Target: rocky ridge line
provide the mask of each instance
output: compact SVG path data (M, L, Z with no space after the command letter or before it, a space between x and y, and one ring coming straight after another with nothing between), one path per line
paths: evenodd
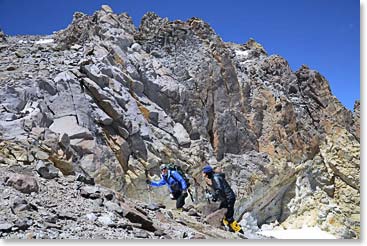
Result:
M148 192L144 183L146 170L153 176L158 173L159 163L175 161L190 173L198 206L204 202L200 169L205 163L221 165L239 198L236 204L236 217L245 221L249 213L258 225L277 223L286 228L299 228L304 225L317 226L341 238L359 238L360 205L359 178L360 155L359 102L356 102L354 114L343 107L331 92L328 82L321 74L305 66L293 73L285 59L277 55L268 55L263 47L252 39L242 45L224 42L204 20L193 18L185 21L172 21L147 12L137 30L128 14L115 14L107 5L91 16L75 12L73 21L66 29L49 36L0 36L0 84L4 88L0 93L0 135L1 139L0 162L6 169L18 165L38 171L43 178L55 176L55 167L64 176L75 176L90 184L95 183L122 193L127 197L148 203ZM153 190L156 202L171 204L165 197L166 190Z

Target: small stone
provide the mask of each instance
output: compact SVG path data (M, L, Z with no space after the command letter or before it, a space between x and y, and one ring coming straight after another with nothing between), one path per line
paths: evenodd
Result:
M15 222L15 226L19 228L18 229L23 231L28 229L32 224L33 222L30 220L22 220Z
M88 220L93 221L94 221L98 218L97 217L94 213L90 213L85 215L86 216Z
M114 223L111 218L108 214L103 214L102 216L98 217L98 221L104 225L108 226L114 224Z
M140 51L141 49L141 45L137 43L133 43L131 46L131 49L136 52Z
M12 227L15 225L7 222L2 222L4 223L0 223L0 232L10 232L12 228Z
M100 192L98 188L94 186L85 186L80 189L80 195L83 197L93 199L97 199L101 197Z
M167 206L162 203L158 203L157 206L160 208L165 209L166 207Z
M111 201L114 197L114 193L113 192L109 192L105 194L104 197L109 201Z
M56 86L52 83L54 82L44 79L40 79L38 82L38 84L40 89L45 91L49 94L53 96L56 95L57 91Z
M120 126L117 127L117 128L120 135L125 139L127 139L129 137L129 133L128 130L127 130L124 128Z
M172 219L174 218L173 215L174 214L170 211L168 211L166 212L168 216Z
M176 222L185 226L187 226L187 225L184 220L183 220L179 218L175 220Z
M138 238L149 238L149 234L148 233L144 231L140 231L140 232L134 234L135 237Z
M192 208L192 209L189 210L188 213L189 216L199 216L199 215L196 210Z
M37 151L35 157L40 160L46 160L50 157L49 156L46 152L41 151Z
M320 201L320 203L325 204L329 204L329 200L326 198L322 198Z
M30 206L29 206L27 201L19 197L16 197L13 202L11 206L11 209L16 213L22 211L29 210L30 208Z
M55 223L44 222L45 227L48 228L62 229L62 226L61 225L53 224Z
M163 231L158 229L158 230L154 232L154 235L157 236L163 236L167 234Z
M115 212L121 215L123 214L123 211L121 207L116 203L109 201L105 202L104 204L108 211L113 212Z
M73 51L74 50L77 51L81 49L83 47L81 45L75 44L70 47Z
M56 168L50 163L45 164L42 160L40 160L37 162L36 169L37 171L40 176L46 179L52 179L58 177L59 173L58 169Z
M93 178L81 173L78 173L76 179L78 181L85 183L85 184L94 185L95 183Z
M149 204L146 208L152 211L156 211L160 209L160 207L156 204Z
M23 52L18 50L18 51L15 52L15 55L19 58L24 58L24 53Z
M71 220L76 221L77 219L73 213L69 212L62 211L64 212L59 212L57 215L58 219L65 220Z
M47 216L43 219L47 222L50 223L54 223L55 224L57 222L58 216L54 215L51 215Z
M149 112L149 119L150 123L154 125L154 126L158 126L159 120L159 113L157 112Z

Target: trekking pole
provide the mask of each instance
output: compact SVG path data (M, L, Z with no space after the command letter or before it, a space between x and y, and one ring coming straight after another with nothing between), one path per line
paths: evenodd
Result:
M148 194L149 204L151 204L151 188L149 184L147 184ZM149 179L149 173L147 169L145 169L145 175L146 179Z
M194 201L193 196L190 188L188 188L188 193L190 197L192 202L195 203L195 199Z
M151 201L151 189L150 185L146 185L148 186L148 192L149 204L153 203Z
M207 198L208 204L211 204L210 199L211 195L210 197L210 193L208 189L206 187L205 190L205 197Z

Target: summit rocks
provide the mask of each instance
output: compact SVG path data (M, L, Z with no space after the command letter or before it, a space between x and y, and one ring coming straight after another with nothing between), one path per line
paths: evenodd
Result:
M243 44L225 43L205 21L195 17L184 21L178 20L172 21L152 13L144 15L138 28L127 13L116 14L106 5L93 14L75 13L71 24L65 29L48 36L6 36L0 31L0 166L2 175L9 174L7 180L3 179L0 205L5 209L9 206L8 200L19 196L29 204L34 204L39 209L26 210L33 215L21 217L8 213L0 218L2 238L156 238L160 237L187 238L232 238L225 232L206 224L201 231L195 229L197 225L189 219L181 223L182 235L174 234L170 230L174 215L171 211L146 211L137 204L165 204L168 210L174 206L165 189L148 190L145 182L147 175L153 179L158 179L160 163L174 162L188 173L195 202L188 202L198 215L205 212L204 184L200 172L203 165L210 164L221 167L237 196L235 216L244 226L247 218L252 218L250 227L273 225L286 229L297 229L303 226L317 226L339 238L360 238L360 102L356 101L354 113L345 108L332 93L327 79L318 72L305 65L293 72L287 61L279 55L268 55L264 47L253 39ZM29 228L39 234L17 234L20 228ZM99 189L81 187L93 185L112 191L107 196ZM82 200L88 201L83 212L77 208ZM26 175L37 181L28 183L30 178L14 179L17 175ZM94 227L94 223L103 225L108 235ZM43 195L55 202L50 205L41 199ZM65 216L64 211L57 211L58 207L71 208ZM154 216L160 219L161 227L156 226ZM128 208L121 204L122 200L130 201ZM49 188L55 192L46 196ZM49 206L58 206L53 212ZM48 227L52 232L39 229ZM83 226L75 226L83 220ZM76 228L71 234L69 228Z

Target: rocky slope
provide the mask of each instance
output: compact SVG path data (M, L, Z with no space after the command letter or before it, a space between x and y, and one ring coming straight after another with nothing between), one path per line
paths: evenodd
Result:
M206 216L206 203L203 193L204 184L200 172L201 167L207 163L221 166L238 197L235 214L243 226L256 223L247 237L255 237L256 228L270 224L287 229L308 226L317 226L339 238L360 238L360 105L356 101L354 113L346 109L332 94L328 82L320 73L305 66L293 73L285 59L277 55L268 55L263 47L252 39L243 45L223 42L211 27L201 19L193 18L186 21L172 21L147 12L137 29L127 14L115 14L108 5L90 16L75 12L73 21L67 28L49 36L0 36L0 163L3 175L0 225L2 237L18 237L19 228L39 228L39 234L31 236L24 232L20 237L87 238L91 237L122 238L137 237L134 231L143 231L147 237L158 238L164 234L179 238L179 232L172 233L175 224L166 215L172 206L165 188L148 191L145 182L146 176L158 179L160 163L175 162L190 174L195 203L189 202L199 214ZM154 218L161 216L160 236L128 223L141 223L126 220L123 201L129 201L129 208L137 209L154 224ZM25 169L39 187L27 196L15 189L6 173L24 173ZM210 226L211 233L197 232L196 223L182 222L187 225L181 228L189 239L199 234L209 238L236 237ZM98 192L99 197L91 201L79 196L80 189L86 185L108 190L122 198L101 199L103 192ZM15 210L20 200L27 208L26 220L16 212L10 213L2 211ZM66 219L56 211L68 208L72 204L78 204L68 216L75 219ZM166 204L168 210L159 209L160 213L146 209L152 203ZM112 225L99 226L99 221L112 221ZM14 225L23 220L23 227ZM84 225L73 228L76 222ZM51 222L45 218L56 216Z
M193 208L189 206L185 212L168 209L164 205L155 203L147 204L134 200L124 198L122 194L98 185L89 185L77 180L73 175L48 179L34 175L31 167L25 168L19 165L14 165L9 169L1 167L0 204L0 228L1 238L8 239L214 239L243 239L248 237L241 234L236 234L214 227L209 223L204 223L204 216ZM245 234L250 237L261 238L261 236L248 230Z

